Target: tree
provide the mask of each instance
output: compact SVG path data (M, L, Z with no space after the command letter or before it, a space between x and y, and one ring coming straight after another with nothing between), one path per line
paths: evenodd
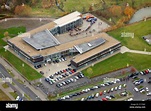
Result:
M90 12L94 10L93 9L92 5L90 5L89 10Z
M4 37L8 37L9 34L7 30L5 33L4 31Z
M25 5L24 4L16 6L14 13L17 15L23 16L27 16L30 15L31 9L28 5Z
M113 6L109 8L109 12L114 16L118 17L122 14L122 10L121 6L115 5L113 5Z
M133 66L131 69L131 73L137 72L136 71L136 70Z
M55 4L55 0L42 0L42 7L45 8L49 8Z
M124 13L127 17L128 16L129 19L134 13L134 9L132 7L128 6L126 6L125 10L124 8Z

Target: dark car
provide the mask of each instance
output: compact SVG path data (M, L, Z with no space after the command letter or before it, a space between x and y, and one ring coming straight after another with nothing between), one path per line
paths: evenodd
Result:
M49 82L49 78L45 78L45 81L48 82Z
M45 73L42 71L39 72L43 75Z
M114 95L110 95L111 98L115 98L115 96Z
M148 83L151 83L151 81L148 81Z

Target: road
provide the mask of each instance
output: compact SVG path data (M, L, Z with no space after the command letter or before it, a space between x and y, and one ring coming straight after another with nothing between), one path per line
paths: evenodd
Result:
M32 91L27 87L26 87L22 84L18 82L18 81L11 77L11 75L10 75L2 64L0 64L0 73L1 71L0 75L1 79L3 77L4 78L9 77L7 78L12 78L12 82L16 84L14 87L12 84L8 83L9 86L15 91L17 91L17 93L21 98L23 94L23 93L28 95L31 99L31 100L35 100L40 101L41 99L36 97L39 97Z

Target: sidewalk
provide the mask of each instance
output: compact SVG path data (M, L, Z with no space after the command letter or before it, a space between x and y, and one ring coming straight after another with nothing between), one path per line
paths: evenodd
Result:
M10 70L14 75L13 79L14 77L16 79L17 78L24 82L24 86L25 84L27 88L28 87L42 100L47 100L46 97L47 99L47 95L41 92L37 89L35 89L31 84L30 85L28 81L25 80L27 79L25 79L14 69L4 60L1 58L0 57L0 62L3 66L4 65L5 68ZM18 87L17 88L18 90L22 90Z
M120 51L122 54L126 52L135 53L142 54L151 55L151 52L142 51L136 50L131 50L126 47L127 46L122 46Z

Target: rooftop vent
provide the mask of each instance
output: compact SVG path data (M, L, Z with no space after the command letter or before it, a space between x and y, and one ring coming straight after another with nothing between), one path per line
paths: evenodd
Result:
M89 47L93 46L89 43L87 43Z

